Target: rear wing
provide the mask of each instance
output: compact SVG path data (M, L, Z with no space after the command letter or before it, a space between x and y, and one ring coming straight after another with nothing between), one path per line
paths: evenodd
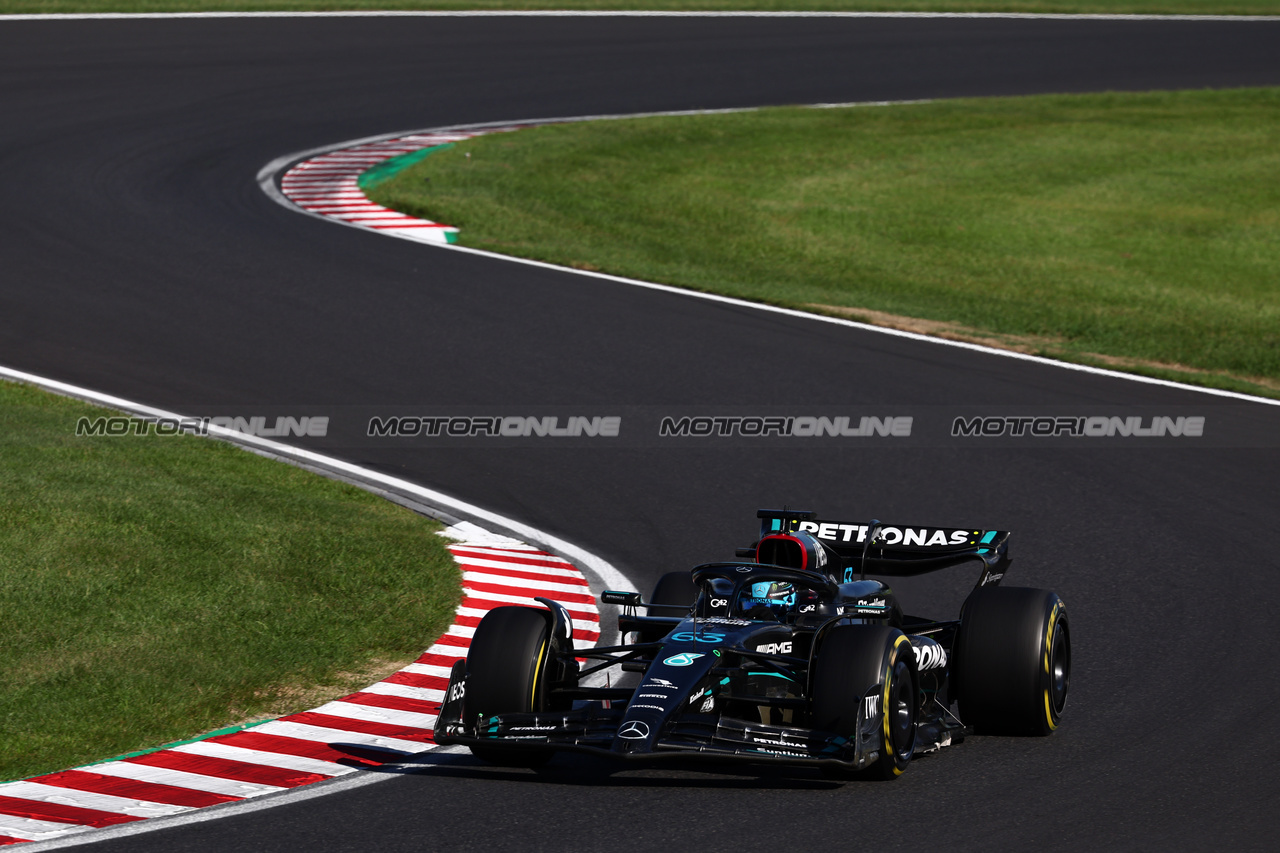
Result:
M811 511L761 509L756 513L761 522L760 536L776 533L802 531L812 534L837 557L847 581L852 573L892 576L914 576L973 561L979 561L985 565L979 586L998 582L1010 562L1008 555L1009 531L888 524L875 519L865 522L818 520Z

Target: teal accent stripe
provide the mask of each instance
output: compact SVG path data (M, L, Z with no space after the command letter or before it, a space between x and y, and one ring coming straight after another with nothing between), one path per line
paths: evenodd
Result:
M440 145L429 147L397 156L381 162L362 173L357 179L358 186L363 190L371 189L390 179L400 172L424 159L432 153L449 148L454 147L456 143L448 143Z
M995 537L997 531L989 531L981 538L980 543L990 543ZM980 548L976 551L979 555L988 553L992 549Z

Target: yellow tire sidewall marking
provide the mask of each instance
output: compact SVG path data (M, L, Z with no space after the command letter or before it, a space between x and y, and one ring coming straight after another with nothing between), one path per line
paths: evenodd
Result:
M548 643L545 639L540 647L535 667L535 671L532 683L530 702L530 710L536 710L535 703L540 674L541 674L545 651Z
M1047 679L1053 679L1050 670L1050 658L1054 633L1061 609L1061 601L1056 601L1050 616L1046 630L1043 658L1043 667ZM1050 690L1051 690L1051 682L1044 688L1044 700L1046 716L1046 721L1051 732L1057 728L1052 709Z

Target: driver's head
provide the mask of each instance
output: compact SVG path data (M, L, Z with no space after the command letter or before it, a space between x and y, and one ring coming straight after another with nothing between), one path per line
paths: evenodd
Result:
M775 615L779 615L787 612L794 606L796 599L796 592L793 584L782 582L765 581L750 584L744 592L745 596L742 606L743 612L749 612L758 608L762 608Z

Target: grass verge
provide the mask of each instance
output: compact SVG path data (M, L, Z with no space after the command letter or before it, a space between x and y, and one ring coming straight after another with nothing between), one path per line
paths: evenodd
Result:
M861 11L1159 14L1279 15L1275 0L0 0L0 14L197 12L246 11L505 10L633 10L678 11Z
M24 386L0 382L0 619L6 630L0 654L1 779L22 778L165 743L226 726L306 708L369 684L412 660L449 624L460 595L460 576L435 523L357 489L216 441L191 437L76 437L77 418L100 416L103 410Z
M885 107L772 109L738 114L617 120L554 126L478 138L436 153L370 192L380 204L460 227L463 245L777 304L1212 386L1280 397L1280 125L1280 88L959 100Z

